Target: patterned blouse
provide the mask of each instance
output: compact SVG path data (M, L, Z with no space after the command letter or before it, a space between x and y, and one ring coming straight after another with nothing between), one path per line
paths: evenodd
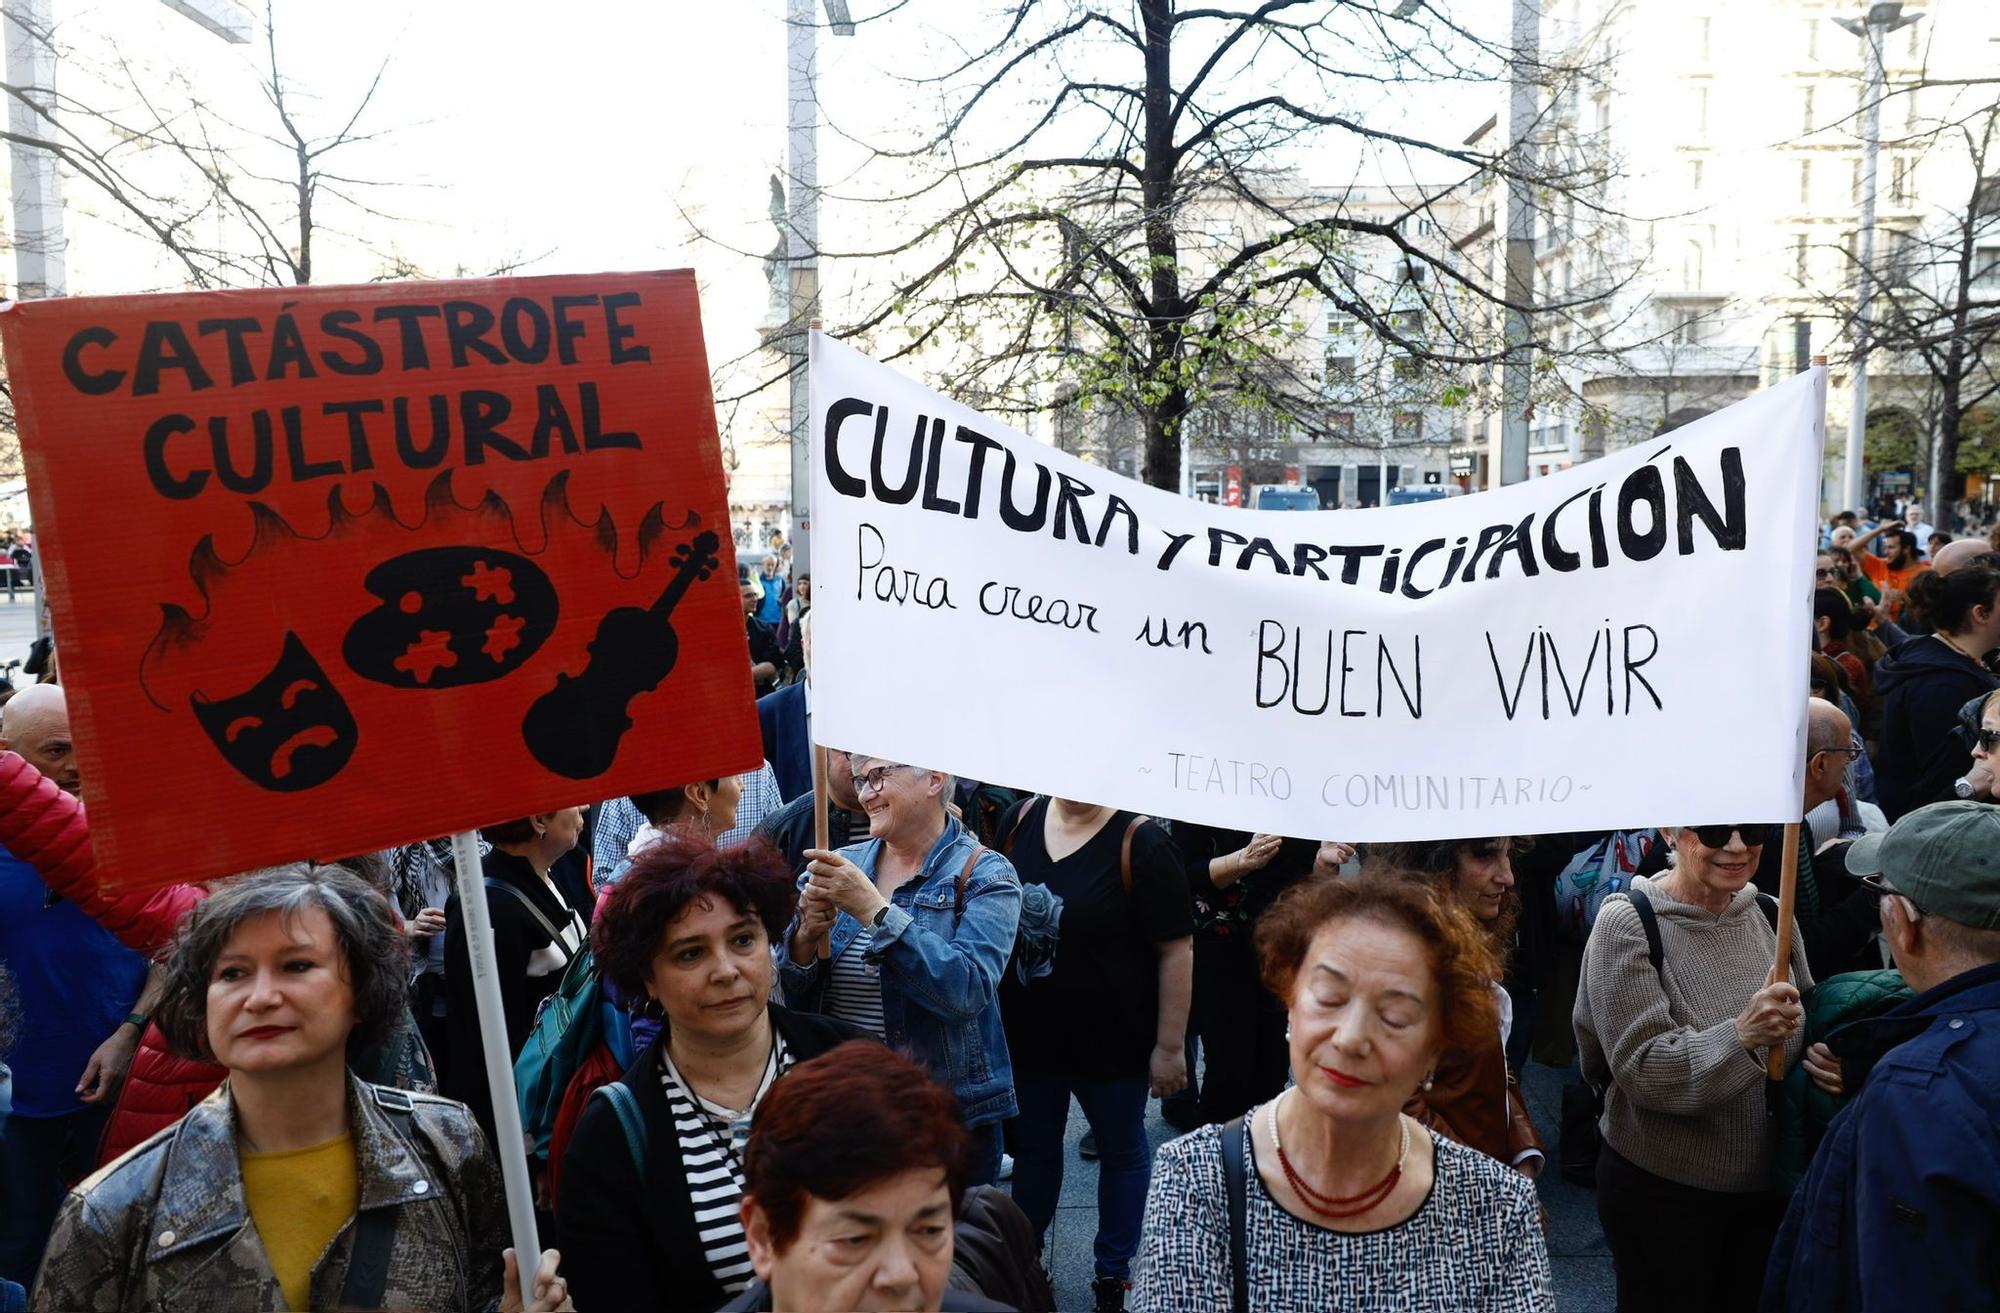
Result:
M1403 1313L1447 1309L1460 1313L1538 1313L1555 1308L1550 1267L1533 1183L1513 1169L1453 1142L1436 1137L1433 1191L1410 1218L1392 1227L1361 1234L1338 1233L1295 1218L1273 1200L1247 1154L1246 1229L1249 1304L1260 1313L1343 1311L1350 1313ZM1234 1300L1219 1126L1208 1126L1163 1145L1155 1161L1130 1306L1137 1313L1179 1313L1184 1310L1229 1310Z

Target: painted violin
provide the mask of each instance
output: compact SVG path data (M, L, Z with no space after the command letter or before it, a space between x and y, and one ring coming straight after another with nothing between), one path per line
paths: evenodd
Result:
M678 640L670 615L694 582L709 579L720 565L718 534L705 530L690 544L680 544L672 558L676 573L651 607L624 606L605 614L587 648L588 660L581 674L558 673L554 687L533 702L522 722L523 739L533 758L552 773L573 779L588 779L603 774L614 763L623 737L633 724L629 710L633 698L659 688L678 660Z

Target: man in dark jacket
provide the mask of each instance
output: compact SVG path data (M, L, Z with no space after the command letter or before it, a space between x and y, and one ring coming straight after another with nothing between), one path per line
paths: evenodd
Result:
M1993 1129L2000 1112L2000 807L1956 800L1918 809L1883 834L1867 835L1852 847L1848 867L1878 881L1883 934L1915 997L1877 1018L1852 1024L1828 1040L1841 1062L1843 1082L1861 1093L1830 1127L1774 1246L1764 1298L1767 1310L1991 1309L2000 1286L2000 1146Z
M1796 918L1814 980L1824 980L1836 974L1880 968L1882 964L1874 943L1877 927L1877 892L1855 879L1844 864L1845 844L1834 844L1818 854L1813 851L1809 829L1802 826L1798 853ZM1843 710L1822 698L1808 701L1808 731L1804 769L1803 809L1807 813L1840 795L1849 761L1862 750L1853 746L1852 725ZM1781 864L1768 849L1769 860L1761 863L1752 880L1759 889L1776 897L1780 889Z
M1971 766L1970 752L1952 731L1960 709L1969 700L2000 686L2000 680L1942 641L1926 635L1899 644L1876 664L1874 690L1883 707L1882 732L1874 764L1880 803L1892 822L1917 807L1952 797L1953 783Z
M808 789L762 819L753 835L772 844L784 855L787 870L795 874L805 869L804 851L815 846L815 797L808 778ZM848 752L829 750L827 777L829 835L828 848L838 849L868 836L868 822L855 787Z
M812 745L810 735L810 705L811 617L809 612L800 621L801 648L806 672L796 681L756 699L765 758L772 765L782 800L788 803L812 791Z

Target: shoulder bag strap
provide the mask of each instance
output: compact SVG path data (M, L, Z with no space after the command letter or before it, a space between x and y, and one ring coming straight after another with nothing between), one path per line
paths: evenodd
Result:
M1130 897L1133 885L1132 855L1135 836L1151 818L1144 815L1135 815L1126 828L1121 843L1120 866L1122 882L1125 894Z
M956 881L954 900L954 925L962 918L969 881L978 859L989 849L976 843Z
M1247 1278L1247 1187L1248 1165L1245 1158L1244 1137L1247 1113L1224 1124L1219 1132L1229 1230L1229 1247L1234 1313L1249 1313Z
M507 883L487 877L482 881L487 889L505 892L518 901L549 936L553 944L562 952L566 966L574 959L574 955L569 948L562 935L525 892Z
M355 1234L339 1305L346 1309L374 1309L382 1307L393 1249L399 1209L391 1204L359 1211L355 1223ZM412 1103L404 1091L386 1087L370 1086L376 1104L404 1138L414 1145L417 1138Z
M1757 901L1761 912L1775 934L1777 927L1779 908L1778 900L1771 895L1760 891L1757 895Z
M1040 795L1031 795L1020 802L1013 825L1009 827L1008 831L1000 846L1002 855L1011 857L1011 852L1021 830L1026 822L1029 813L1037 802L1043 801Z

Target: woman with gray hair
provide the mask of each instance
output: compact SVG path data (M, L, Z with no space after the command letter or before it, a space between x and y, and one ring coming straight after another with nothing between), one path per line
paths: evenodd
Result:
M1000 1167L999 1123L1019 1111L997 995L1021 918L1022 888L1014 869L1002 855L984 847L946 807L955 783L949 774L855 753L850 758L856 792L867 816L870 838L837 851L809 849L798 910L787 932L780 973L786 1002L798 1011L818 1012L861 1026L922 1062L956 1095L974 1141L970 1184L991 1184Z
M409 948L395 913L381 893L343 869L290 867L244 876L220 888L186 917L167 963L167 986L156 1020L175 1052L226 1067L226 1083L174 1125L91 1178L65 1200L31 1301L37 1310L120 1310L162 1307L170 1298L208 1307L349 1307L439 1310L523 1308L496 1165L467 1109L447 1100L366 1084L349 1071L350 1054L379 1040L401 1015ZM568 1307L554 1251L543 1253L528 1310Z

